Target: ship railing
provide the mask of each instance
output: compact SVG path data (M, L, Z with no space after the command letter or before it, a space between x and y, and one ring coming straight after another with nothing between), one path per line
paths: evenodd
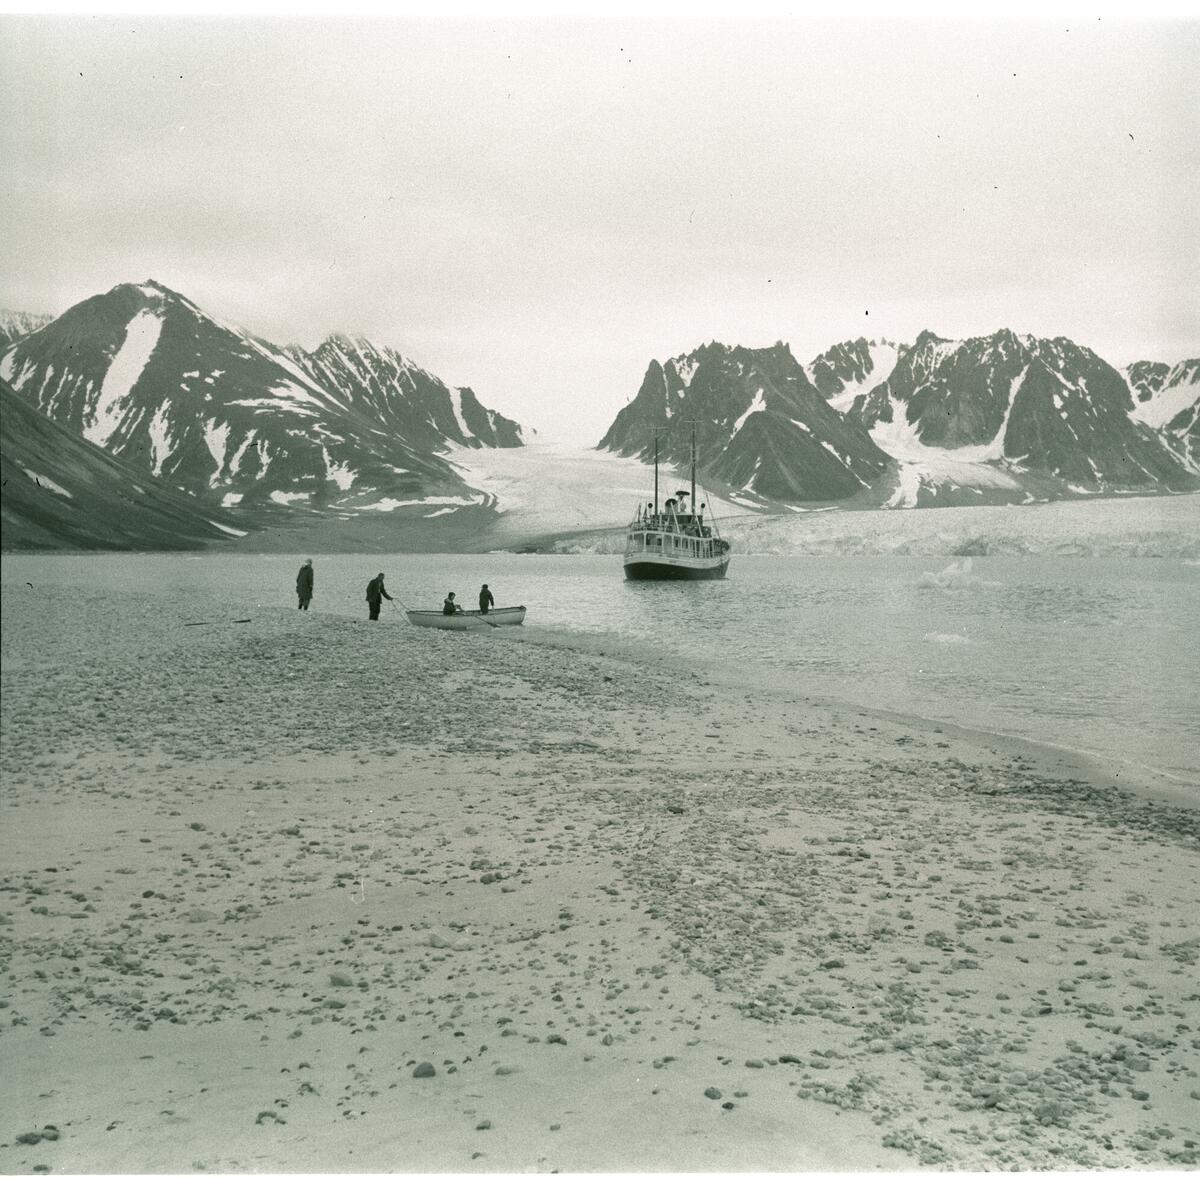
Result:
M626 546L627 552L640 552L657 554L666 557L685 555L696 558L719 557L724 548L718 539L708 536L689 535L675 532L671 530L633 524L628 532Z

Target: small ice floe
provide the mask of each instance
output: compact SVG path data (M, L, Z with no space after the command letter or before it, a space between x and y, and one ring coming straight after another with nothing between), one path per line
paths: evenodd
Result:
M923 637L922 642L944 644L969 644L970 638L960 634L950 633L928 632Z
M924 589L954 590L983 587L999 587L997 582L976 577L973 573L973 561L967 557L951 563L939 572L924 572L918 581L917 587Z

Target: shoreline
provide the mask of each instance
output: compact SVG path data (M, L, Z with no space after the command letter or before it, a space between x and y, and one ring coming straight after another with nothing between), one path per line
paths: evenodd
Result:
M795 700L847 716L855 713L910 726L925 733L943 733L1015 757L1029 757L1045 772L1084 780L1102 787L1113 786L1132 789L1150 801L1200 811L1200 784L1131 760L1110 759L1095 751L1007 733L987 730L944 719L871 706L867 703L788 692L772 678L760 679L754 688L723 677L719 685L724 689L738 692L747 704L758 703L768 697ZM521 627L501 631L504 636L537 644L551 644L585 655L616 658L633 663L643 661L661 665L676 662L708 675L710 686L716 686L717 671L687 657L648 652L643 644L599 634L565 635L554 631ZM587 642L602 643L619 649L601 650Z
M1086 780L997 736L785 694L751 709L741 680L715 682L694 663L624 658L511 630L470 638L328 614L259 609L250 623L179 627L149 595L81 596L64 587L34 602L18 588L4 592L5 926L14 953L0 1045L8 1086L0 1168L2 1173L327 1171L821 1171L1178 1169L1197 1165L1200 1009L1192 980L1200 828L1193 811Z
M1082 496L1039 504L943 505L915 508L880 508L820 503L802 511L738 511L721 518L739 556L861 556L890 555L944 557L1047 555L1053 557L1148 558L1195 561L1200 550L1194 522L1200 499L1198 491ZM2 549L2 554L193 553L204 555L381 553L592 553L621 554L627 521L591 525L579 513L561 529L550 522L540 507L497 513L475 506L464 506L451 515L433 520L398 509L393 513L357 512L350 520L337 513L278 512L278 522L246 531L244 536L173 550Z

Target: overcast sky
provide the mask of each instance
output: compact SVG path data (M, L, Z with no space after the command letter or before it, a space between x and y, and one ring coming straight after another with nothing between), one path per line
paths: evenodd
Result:
M924 328L956 338L1003 328L1080 340L1114 362L1200 356L1200 25L1062 19L1041 24L487 21L401 22L0 18L1 306L54 313L118 283L155 277L218 316L276 340L313 344L328 332L360 333L398 348L453 385L472 385L481 400L561 441L595 442L640 382L647 364L713 340L762 346L784 339L803 362L836 341L862 336L909 340Z

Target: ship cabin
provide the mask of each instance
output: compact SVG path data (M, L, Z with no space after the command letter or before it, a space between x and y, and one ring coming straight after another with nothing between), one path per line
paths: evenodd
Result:
M626 554L660 554L665 557L702 559L720 557L726 547L719 539L714 537L711 527L704 523L704 504L698 513L679 512L674 500L669 500L663 512L655 512L648 503L646 509L640 511L627 530Z

